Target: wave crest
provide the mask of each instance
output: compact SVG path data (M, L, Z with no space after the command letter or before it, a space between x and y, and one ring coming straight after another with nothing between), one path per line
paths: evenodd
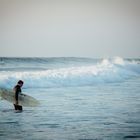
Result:
M9 71L10 72L5 71L1 71L0 74L0 87L3 87L10 88L15 85L16 82L20 79L24 80L25 82L24 88L48 87L51 88L53 87L80 86L92 85L108 83L117 82L121 82L125 80L126 79L138 76L140 73L140 66L137 64L130 63L126 63L122 58L116 57L118 58L110 59L104 59L99 63L93 65L87 66L72 67L66 68L61 68L49 70L28 71L21 72Z

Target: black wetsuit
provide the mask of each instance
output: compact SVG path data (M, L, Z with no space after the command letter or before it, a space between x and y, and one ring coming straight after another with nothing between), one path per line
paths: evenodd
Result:
M15 92L15 100L18 101L19 92L20 94L21 92L21 87L18 85L17 84L14 88ZM22 106L14 104L15 110L22 110Z
M21 93L21 87L18 85L17 84L14 88L15 92L15 98L17 102L18 100L18 94Z

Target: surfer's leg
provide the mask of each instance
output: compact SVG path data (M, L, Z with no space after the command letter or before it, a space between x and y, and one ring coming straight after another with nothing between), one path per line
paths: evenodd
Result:
M15 103L14 106L15 110L19 110L17 108L17 105Z
M15 105L17 106L17 110L18 110L22 111L23 109L21 105Z
M15 110L18 110L22 111L23 109L24 108L20 105L18 105L14 104Z
M22 106L18 105L18 110L22 111L23 110Z

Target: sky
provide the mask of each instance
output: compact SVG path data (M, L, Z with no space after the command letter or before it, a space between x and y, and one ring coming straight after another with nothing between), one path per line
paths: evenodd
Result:
M0 0L0 57L90 57L95 58L112 57L119 56L125 58L140 58L140 0Z

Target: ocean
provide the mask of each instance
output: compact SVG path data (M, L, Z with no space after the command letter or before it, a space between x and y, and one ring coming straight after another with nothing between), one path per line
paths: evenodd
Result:
M40 103L40 105L36 107L23 107L23 111L20 113L16 113L12 104L4 100L0 99L0 140L140 140L140 59L124 59L119 57L103 59L85 58L67 57L37 58L10 58L0 57L0 88L11 89L15 86L18 80L24 80L24 85L21 91L37 99Z

